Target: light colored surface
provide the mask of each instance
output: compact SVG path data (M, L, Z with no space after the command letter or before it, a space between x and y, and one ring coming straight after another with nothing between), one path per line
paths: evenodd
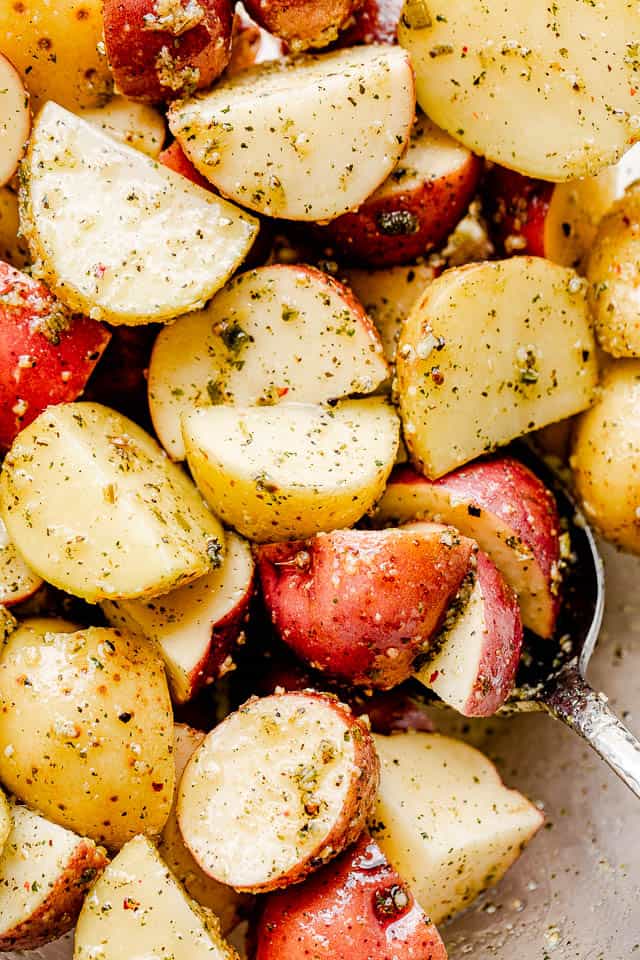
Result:
M42 579L30 569L9 537L4 523L0 518L0 602L9 605L20 602L33 594L42 584Z
M81 116L96 126L109 136L145 153L155 159L159 156L163 146L166 134L165 122L162 114L154 107L148 104L134 101L118 95L113 97L106 105L82 111Z
M21 77L9 60L0 53L0 185L4 185L13 177L23 153L25 145L29 135L31 120L28 95L23 85Z

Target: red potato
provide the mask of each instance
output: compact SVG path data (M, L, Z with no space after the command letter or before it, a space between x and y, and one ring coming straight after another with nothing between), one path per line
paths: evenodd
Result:
M207 190L215 192L215 189L210 182L203 177L194 166L186 155L176 140L172 144L161 152L158 158L160 163L177 173L185 177L197 185Z
M84 399L95 401L118 410L142 425L147 425L150 421L148 405L146 373L149 363L152 346L158 331L158 324L149 324L134 327L116 326L110 328L111 338L105 352L87 384L83 395Z
M520 658L523 634L522 622L517 598L486 553L479 551L474 575L463 587L447 615L442 632L435 645L435 652L417 672L416 677L444 701L464 715L484 717L494 714L504 703L512 691Z
M365 0L355 13L353 19L353 24L341 33L337 43L341 46L352 46L358 44L365 44L382 43L393 44L397 43L397 30L403 6L403 0Z
M230 61L227 67L227 76L232 76L257 64L279 59L287 54L288 50L287 46L281 39L270 34L251 19L239 5L234 16L231 57Z
M0 260L0 421L0 448L8 449L19 432L28 425L49 405L72 401L80 395L110 339L110 333L103 324L80 315L71 315L44 285Z
M475 192L482 167L481 160L433 124L425 116L419 116L415 124L408 149L386 181L355 211L346 213L331 222L323 231L341 254L352 261L372 266L389 266L411 262L442 243L463 216Z
M351 22L353 15L363 0L245 0L245 7L252 18L267 31L285 41L293 53L310 48L321 48L326 46L338 37L339 32Z
M188 95L213 83L225 69L230 59L233 13L230 0L104 0L104 35L107 55L119 91L132 99L155 102Z
M330 960L347 956L352 960L446 960L447 953L438 931L418 904L407 885L391 865L374 840L365 832L354 846L335 863L319 872L303 885L270 895L266 900L253 933L256 944L255 960Z
M0 52L0 187L8 183L15 173L27 142L31 125L31 117L28 94L24 86L20 75L11 62Z
M459 536L454 529L434 524L423 524L409 531L401 529L379 531L341 530L301 540L258 547L257 559L264 599L278 635L295 653L316 668L342 681L388 690L410 677L415 657L426 649L468 570L474 547L471 541Z
M376 522L395 523L426 517L454 524L465 536L472 537L489 556L518 596L524 625L543 637L550 637L553 633L560 604L560 572L561 546L558 514L554 496L529 469L512 457L498 457L473 463L435 480L429 480L406 465L395 469L379 506Z

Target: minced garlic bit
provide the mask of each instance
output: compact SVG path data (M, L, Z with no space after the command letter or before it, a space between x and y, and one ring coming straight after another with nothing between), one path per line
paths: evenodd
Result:
M205 14L205 9L195 0L189 0L185 6L179 0L156 0L152 13L144 14L144 29L152 31L165 31L175 36L180 36L203 21Z

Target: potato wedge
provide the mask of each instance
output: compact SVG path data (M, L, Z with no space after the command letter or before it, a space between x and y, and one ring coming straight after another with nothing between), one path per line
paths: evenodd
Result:
M199 489L214 511L228 524L255 542L301 538L322 531L351 526L371 508L382 493L398 447L399 421L392 407L381 397L360 400L344 401L334 407L306 404L283 404L272 407L242 407L218 406L197 410L183 418L188 463Z
M0 259L19 269L25 267L29 262L29 253L27 243L19 234L20 227L19 218L19 209L17 193L10 186L0 187Z
M262 404L283 400L316 403L375 390L389 374L375 329L359 303L346 288L315 268L295 265L274 265L251 270L233 279L202 312L186 316L160 332L153 351L149 372L149 400L152 419L160 441L173 459L185 459L180 417L197 407L213 403Z
M172 755L173 729L171 706L162 663L150 644L116 630L95 627L68 633L69 624L27 620L5 641L0 662L0 781L20 799L40 810L51 821L114 848L140 832L156 835L163 827L171 809L175 773Z
M157 109L147 104L135 102L117 94L103 106L85 109L79 114L82 118L94 124L107 135L140 151L155 159L159 158L166 136L166 129L163 116Z
M0 605L11 606L27 599L31 596L42 586L43 580L27 564L9 537L4 523L0 518Z
M94 125L50 102L37 117L23 169L21 192L21 221L34 261L34 274L46 281L68 307L115 324L134 324L169 320L189 310L198 309L220 288L246 255L257 232L256 220L222 199L200 189L125 144L117 143Z
M399 27L399 41L410 53L415 67L418 102L429 117L476 153L525 174L556 182L591 175L618 159L639 134L637 91L636 11L624 0L610 0L605 4L584 3L579 0L558 0L549 8L543 4L533 6L526 0L434 0L428 4L406 0Z
M285 41L292 52L297 52L311 48L323 48L336 40L341 29L352 22L353 14L361 4L362 0L246 0L244 5L253 19L269 32Z
M159 957L175 960L238 960L235 952L220 936L213 918L202 913L189 898L163 862L153 844L142 836L137 836L126 845L103 873L84 902L75 933L74 960L121 960L126 945L126 957Z
M228 197L257 212L287 219L309 221L330 219L359 206L391 173L407 144L413 120L415 103L412 71L408 55L397 47L370 46L265 64L249 69L210 91L173 105L168 116L170 128L195 166Z
M381 763L381 785L372 830L376 840L392 864L405 879L422 907L434 923L439 923L466 906L484 889L497 883L545 821L536 807L517 791L506 789L494 765L477 750L460 741L431 733L408 733L391 737L373 735Z
M181 835L177 819L175 803L161 835L158 848L160 855L190 896L200 905L212 911L219 920L222 933L226 934L236 926L244 910L253 903L249 896L238 893L230 886L220 883L204 873L189 851ZM190 758L206 737L205 733L183 724L177 723L174 728L174 757L176 768L176 784L179 785L183 772Z
M596 353L586 296L586 285L574 272L539 258L518 257L503 261L480 263L448 271L429 286L408 317L401 335L397 360L398 391L405 438L412 460L429 478L437 477L525 433L583 410L591 403L597 379Z
M0 856L0 950L32 950L58 938L71 929L78 915L85 896L95 878L107 864L106 852L95 843L49 821L26 807L12 801L10 814L12 826L7 842Z
M100 404L83 402L50 407L18 436L4 462L0 482L3 516L9 535L32 568L51 584L92 602L152 596L164 593L204 576L221 563L224 553L224 532L182 470L169 462L155 441L132 421Z
M187 765L178 790L178 820L184 841L205 873L240 890L257 893L282 888L299 881L354 842L361 833L374 804L378 785L378 764L370 732L364 722L355 718L348 707L329 695L306 691L251 699L210 732Z
M165 664L170 689L174 703L184 703L191 699L203 688L234 668L233 655L238 641L242 638L254 585L254 565L250 548L246 541L231 532L226 536L226 551L224 560L218 568L192 583L153 600L103 601L102 608L110 624L146 638L156 645Z
M24 151L31 127L31 115L29 105L29 97L19 73L8 58L0 52L0 187L8 183L15 173Z

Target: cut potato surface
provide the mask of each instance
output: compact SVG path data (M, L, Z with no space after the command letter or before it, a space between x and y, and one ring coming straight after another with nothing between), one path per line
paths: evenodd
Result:
M0 859L0 951L34 949L60 937L72 927L79 912L85 895L99 872L107 865L106 852L94 843L45 819L24 806L11 803L11 831Z
M189 898L163 862L154 846L142 836L131 840L106 869L85 901L77 924L75 936L74 960L123 960L150 960L155 957L176 960L237 960L236 954L218 933L214 920L201 913Z
M539 258L518 257L503 261L481 263L451 270L430 284L403 326L397 358L398 389L405 440L415 464L429 477L435 478L525 433L585 409L591 403L597 379L597 361L586 296L586 284L574 272Z
M544 821L541 812L521 794L504 786L495 767L483 754L464 743L438 734L410 733L393 737L373 736L381 763L381 784L372 830L378 843L392 864L408 883L421 906L434 923L438 923L465 907L484 889L497 883Z
M109 628L90 628L70 632L67 622L26 621L5 641L0 662L0 780L14 794L57 824L115 848L138 833L157 834L163 827L171 809L174 781L172 710L162 663L149 643Z
M199 578L218 566L224 554L224 532L182 469L170 463L155 441L132 421L97 403L75 403L50 407L19 435L4 462L0 483L3 515L9 535L29 565L49 583L90 601L160 595Z
M29 261L29 254L27 245L25 240L19 236L19 211L17 194L9 187L0 187L0 259L5 261L17 268L23 268Z
M136 102L118 94L103 106L83 110L81 114L82 118L92 123L109 136L138 150L155 159L159 157L166 135L166 129L163 116L158 110L148 104Z
M522 173L558 182L592 174L618 159L639 134L640 126L636 93L638 64L636 46L638 39L637 9L625 0L611 0L605 3L586 3L581 0L558 0L549 8L522 0L432 0L429 5L407 0L399 25L399 41L410 53L415 67L418 102L431 119L476 152Z
M19 74L13 64L0 52L0 186L4 185L13 177L23 153L30 132L31 120L29 105L29 98Z
M259 65L204 94L182 101L169 110L169 126L196 167L227 196L258 212L288 219L312 221L331 219L359 206L390 174L406 147L414 117L415 101L412 69L407 54L398 48L370 46Z
M52 103L48 103L36 120L25 163L21 193L22 224L34 261L34 273L47 282L69 307L112 322L130 324L169 320L187 311L200 308L220 288L247 253L258 229L254 219L220 198L197 187L127 145L116 142L93 125Z
M9 537L4 523L0 518L0 604L10 606L26 599L38 590L42 583L42 578L29 567Z
M260 699L253 698L215 728L189 761L179 787L178 820L185 842L204 871L220 881L247 892L267 892L299 881L354 842L362 831L375 799L378 783L378 764L370 732L345 705L328 695L304 692L278 694Z
M12 821L9 803L4 793L0 789L0 855L1 855L12 828Z
M165 664L169 684L174 702L183 703L189 700L205 685L212 682L234 668L232 655L243 628L253 591L254 566L249 544L233 532L226 536L226 555L220 567L192 583L153 600L145 601L134 600L114 602L107 601L102 604L103 611L112 626L120 626L146 638L156 644Z
M361 305L345 287L314 268L304 266L274 265L242 273L218 293L204 311L185 316L160 332L153 351L149 373L149 403L154 425L161 442L173 459L184 459L185 453L180 421L181 414L212 403L265 404L284 400L317 403L359 393L371 393L389 376L377 334Z
M307 404L284 404L273 407L245 407L217 406L195 411L182 419L188 462L198 488L214 511L227 523L249 539L259 542L307 537L319 531L351 526L370 510L383 491L398 449L399 421L393 409L382 397L342 402L333 407Z

